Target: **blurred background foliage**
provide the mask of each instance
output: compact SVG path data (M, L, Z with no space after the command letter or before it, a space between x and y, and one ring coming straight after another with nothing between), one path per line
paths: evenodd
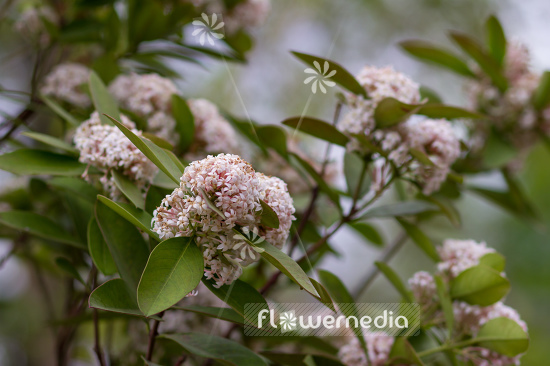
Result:
M550 50L548 46L550 3L544 0L518 1L454 0L298 0L274 0L268 23L252 32L255 44L246 64L225 64L215 60L207 60L202 66L172 60L168 61L181 77L175 80L186 97L206 97L235 115L243 117L247 114L260 123L278 123L286 117L303 113L328 120L332 113L333 88L326 94L318 94L308 102L309 86L303 84L303 66L290 55L289 51L294 50L322 56L340 63L353 73L366 64L379 66L390 65L443 95L445 103L465 105L462 80L455 75L420 63L405 55L397 46L398 41L417 38L452 47L446 36L449 29L457 30L480 36L484 18L493 13L500 18L508 37L518 39L530 47L533 65L538 70L550 67ZM548 361L550 338L550 267L547 263L550 259L550 168L550 152L546 146L539 145L533 150L520 173L519 177L543 222L535 224L525 222L466 192L457 203L462 216L462 228L454 228L442 217L425 230L438 242L445 238L469 238L486 242L506 256L507 264L506 272L513 286L506 303L517 309L529 326L531 341L530 349L522 359L522 365L544 365ZM48 286L62 286L30 264L12 257L0 270L0 364L18 354L14 365L38 364L52 349L50 335L43 324L48 306L42 306L38 281L46 281ZM340 258L329 258L321 265L344 279L349 288L354 289L363 275L368 272L380 249L367 245L352 233L344 230L331 241L341 254ZM32 75L33 55L8 23L0 23L0 82L5 89L25 90ZM414 246L408 245L390 263L405 278L420 269L429 269L433 264ZM381 276L361 300L396 301L400 297ZM476 177L477 183L496 188L504 186L499 174ZM2 98L0 102L1 113L12 114L20 108L16 102ZM394 224L381 220L386 243L399 231ZM34 258L48 258L47 250L36 245ZM11 249L7 242L0 245L0 259ZM2 186L10 184L8 175L3 175ZM52 265L49 269L55 276L59 270ZM228 69L235 78L235 85L228 76ZM312 147L313 154L323 152Z

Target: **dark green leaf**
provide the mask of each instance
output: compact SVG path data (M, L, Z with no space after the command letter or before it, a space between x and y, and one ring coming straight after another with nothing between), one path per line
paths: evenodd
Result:
M447 333L449 338L451 337L454 326L454 315L452 303L447 287L443 280L440 276L434 276L434 280L436 285L437 293L440 302L442 307L445 319L445 325L447 329Z
M142 137L147 139L149 140L159 147L163 149L171 151L174 147L173 145L164 139L157 136L151 133L147 132L142 132Z
M411 40L409 41L400 42L401 47L410 54L422 60L430 62L442 67L449 69L461 75L468 77L475 77L475 75L463 60L449 52L422 41Z
M422 107L419 105L415 105L403 103L394 98L388 97L381 100L376 107L374 114L374 118L376 122L376 127L381 128L390 127L404 121L409 117L417 112Z
M396 217L397 220L407 233L408 235L418 247L422 250L433 260L437 262L440 258L431 240L416 226L412 224L400 217Z
M386 263L377 261L375 264L378 268L407 302L414 302L412 296L407 290L405 286L402 281L394 270L389 267Z
M366 163L363 159L356 154L352 153L345 153L344 158L344 174L346 179L347 189L350 196L360 198L364 196L368 192L370 185L370 179L368 179Z
M536 90L533 95L533 105L537 110L541 110L545 107L550 103L550 71L545 71L542 75L538 86Z
M86 285L80 274L69 260L63 257L60 257L56 259L56 263L58 267L85 286L87 286Z
M518 323L510 318L500 317L489 320L482 326L474 340L481 347L486 348L509 357L513 357L523 353L526 351L529 345L529 340L528 335Z
M89 86L92 97L93 103L96 110L99 114L101 120L103 124L111 125L113 124L109 118L104 115L104 114L108 115L117 120L121 119L119 110L116 102L109 92L104 84L97 74L93 71L91 71L89 79Z
M115 183L117 187L124 195L128 200L136 206L136 208L144 209L145 204L143 194L141 190L127 177L121 173L113 169L112 173Z
M500 300L506 295L509 290L510 286L508 279L502 277L500 273L494 269L484 265L478 265L467 269L459 274L451 283L451 296L455 299L461 300L473 305L487 306L491 305Z
M286 119L281 123L283 124L320 139L337 145L345 147L349 140L350 139L332 125L326 122L315 118L303 116L304 117L294 117Z
M335 307L334 306L333 301L329 293L325 287L314 279L310 277L310 281L317 291L319 295L320 301L324 304L331 310L335 312L337 311Z
M181 151L186 151L190 146L194 140L195 128L195 124L194 117L186 101L177 94L173 94L171 103L172 109L172 114L176 122L175 130L179 136L179 142L178 146Z
M279 219L277 215L273 209L265 202L265 201L261 200L260 201L262 207L261 218L261 225L268 228L278 229L280 224Z
M55 113L74 127L78 127L80 124L80 122L56 102L50 98L44 95L41 95L41 100Z
M95 203L98 194L98 190L93 186L82 179L73 177L55 177L47 181L47 184L56 188L60 191L69 191L83 198L92 203Z
M116 264L114 263L113 258L105 241L95 218L94 216L90 221L87 233L88 249L93 262L100 272L107 276L114 274L117 270Z
M370 242L378 246L384 246L384 241L382 237L378 231L371 225L367 223L361 222L354 222L349 224L350 226L364 237Z
M35 132L24 132L20 134L40 142L53 147L64 151L70 153L68 154L79 156L79 151L69 144L62 140L49 135Z
M360 219L360 220L372 218L389 217L404 216L409 215L413 215L429 211L437 211L437 206L428 202L422 201L405 201L381 206L375 207L367 211Z
M407 364L421 366L425 365L420 358L406 337L395 337L395 340L393 344L388 357L389 361L387 365L400 365Z
M286 159L288 158L287 142L286 139L287 137L285 131L281 127L273 125L265 125L263 126L258 126L255 128L257 137L265 146L273 148L276 152Z
M441 118L448 119L469 118L474 119L486 118L486 116L477 112L471 111L458 107L448 105L431 103L433 104L426 104L420 107L416 114L424 115L431 118L437 119Z
M420 92L421 100L423 101L427 100L426 104L441 104L442 100L440 96L433 90L427 87L423 86L420 87Z
M209 317L231 322L237 324L244 324L244 317L231 308L216 307L212 307L196 305L190 305L186 306L175 306L170 309L187 311Z
M140 209L136 208L133 204L119 203L113 201L104 196L98 195L98 200L107 206L123 218L147 233L151 238L158 240L158 234L151 230L151 221L153 218L150 214Z
M491 55L498 65L503 65L506 52L507 41L503 30L502 26L497 18L493 15L488 18L485 24L486 38L489 51Z
M79 162L76 158L41 150L29 149L20 149L12 152L0 155L0 169L19 175L51 175L74 176L79 176L83 174L87 166Z
M92 292L89 299L89 307L114 312L142 316L143 316L137 305L135 294L131 292L125 282L121 279L114 279L104 283Z
M151 185L147 192L145 203L145 211L151 215L157 208L161 206L162 200L168 195L172 193L172 190L159 187Z

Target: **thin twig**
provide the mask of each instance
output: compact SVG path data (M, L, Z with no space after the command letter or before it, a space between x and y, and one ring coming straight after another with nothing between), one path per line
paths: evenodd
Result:
M158 335L158 329L160 322L160 321L155 319L153 322L149 336L148 347L147 349L146 360L151 362L153 353L156 340L156 336ZM161 319L164 314L164 311L158 314L158 315Z

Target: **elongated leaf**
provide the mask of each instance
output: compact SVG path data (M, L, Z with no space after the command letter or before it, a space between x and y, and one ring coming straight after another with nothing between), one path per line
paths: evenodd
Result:
M297 52L292 51L293 55L295 56L308 65L316 70L315 64L313 63L317 62L321 65L324 65L325 61L329 63L329 69L326 74L328 74L332 71L337 71L330 79L342 87L357 95L361 95L368 98L366 91L359 83L349 72L340 65L332 61L319 57Z
M115 264L106 242L105 241L95 218L94 216L90 221L87 233L88 249L93 262L100 272L107 276L114 274L117 270L116 264Z
M7 226L13 229L27 232L32 235L45 239L54 241L60 243L70 245L80 249L86 249L86 246L76 238L68 233L56 223L47 217L32 212L22 211L7 211L3 212L0 212L0 224Z
M277 215L273 209L264 201L260 199L261 207L262 205L261 222L259 223L265 227L271 228L278 229L280 224L279 219Z
M113 201L104 196L98 195L98 200L107 206L123 218L147 233L150 237L159 240L158 234L151 230L151 221L153 218L151 215L144 211L135 207L131 204L119 203Z
M529 345L529 340L528 335L518 323L510 318L500 317L489 320L481 327L475 339L480 346L494 351L509 357L513 357L525 352Z
M467 65L465 61L462 60L448 51L434 46L424 41L412 40L400 42L400 45L406 52L419 59L430 62L437 65L448 69L466 77L475 77L475 75Z
M83 285L86 286L86 285L80 274L69 260L63 257L60 257L56 259L56 263L58 267L64 271Z
M513 214L526 219L533 219L537 217L530 207L524 202L518 205L518 203L512 196L510 192L503 191L497 191L485 188L477 187L468 187L469 190L483 197L497 205Z
M281 127L274 125L256 126L256 135L258 138L265 146L273 148L276 152L286 159L288 158L287 141L286 142L287 137L285 131Z
M340 146L346 146L350 139L346 136L335 127L327 122L311 117L304 116L302 117L294 117L286 119L281 123L283 124L320 139Z
M485 24L486 38L487 44L490 54L497 63L497 64L502 66L503 64L506 51L507 42L502 26L497 18L493 15L488 18Z
M50 98L44 95L41 95L41 100L55 113L74 127L78 127L79 126L81 122L79 121L68 112L56 102Z
M73 176L81 176L87 166L79 162L76 158L41 150L31 149L20 149L12 152L0 155L0 169L16 174L23 175L50 175Z
M410 148L409 153L419 162L424 165L429 166L435 166L435 165L426 153L419 149L414 148Z
M433 104L427 104L420 107L416 114L424 115L428 117L436 119L439 118L450 119L467 118L476 119L485 118L486 116L482 114L472 111L467 110L462 108L448 105L431 103Z
M376 228L371 225L367 223L361 222L354 222L349 224L350 226L364 237L370 242L378 246L384 246L384 241L382 237Z
M147 132L142 132L142 137L147 139L149 140L159 147L166 150L170 150L171 151L174 147L170 142L151 133Z
M509 290L510 286L508 279L502 277L500 273L492 268L484 265L478 265L465 270L459 274L451 283L451 296L455 299L461 300L473 305L487 306L491 305L500 300L506 295Z
M199 190L201 198L205 201L208 207L221 217L221 218L226 219L226 218L223 212L212 202L203 188L199 188L198 190Z
M69 144L62 140L49 135L35 132L29 132L28 131L20 134L45 144L64 151L70 153L68 154L79 156L79 151Z
M179 334L164 334L159 337L169 339L177 343L185 349L187 353L210 359L214 359L225 365L244 366L258 366L263 365L267 366L267 363L258 355L244 346L234 341L224 338L206 334L192 333L183 333Z
M538 86L533 96L533 105L537 110L541 110L545 107L550 103L550 71L545 71L542 75Z
M195 128L195 124L194 117L186 101L177 94L173 94L171 100L172 114L176 122L175 130L179 136L179 141L178 146L181 151L186 151L190 146L194 140Z
M108 116L113 122L137 148L161 170L176 183L179 184L179 179L182 173L179 167L165 151L149 140L137 136L122 124L112 117Z
M416 226L412 224L400 217L396 217L397 220L407 233L408 235L418 247L422 250L433 260L437 262L440 258L431 240Z
M352 153L346 153L344 156L344 174L346 179L347 189L350 196L353 197L357 194L357 198L361 198L368 192L370 185L370 180L368 177L366 167L366 162L356 154Z
M129 222L101 201L99 199L96 204L96 219L119 273L121 277L127 285L132 297L136 299L136 292L141 275L146 264L149 254L149 250L148 246L140 232Z
M412 296L407 290L405 286L395 271L385 263L376 261L375 264L378 268L381 271L394 287L402 296L407 302L414 302Z
M163 171L159 170L153 179L152 184L158 187L173 190L178 187L179 187L179 183L175 183L173 179L167 176Z
M172 190L158 187L151 185L147 192L145 203L145 211L150 214L151 214L160 206L163 199L168 195L172 193Z
M78 195L70 191L58 192L74 226L74 230L82 242L86 243L87 238L86 236L88 224L93 214L94 204L90 202Z
M426 201L406 201L375 207L367 211L360 219L361 220L370 218L391 217L413 215L429 211L437 211L438 207Z
M420 358L406 337L395 337L395 340L390 352L388 365L398 365L407 364L421 366L425 365Z
M427 100L426 104L440 104L442 103L442 99L437 93L437 92L425 86L420 86L420 99L423 101Z
M96 110L99 114L101 120L103 124L111 125L113 124L109 118L104 115L104 114L108 115L117 120L121 119L119 110L116 102L109 92L104 84L97 74L93 71L91 71L89 79L89 86L92 97L93 103Z
M114 279L104 283L92 292L89 299L89 307L108 311L133 315L144 316L139 309L135 298L135 294L132 294L125 282L121 279Z
M442 307L445 319L445 325L447 329L447 335L450 340L454 326L454 315L452 303L449 293L446 287L446 285L441 277L436 275L434 277L435 285L436 283L437 294Z
M129 179L125 175L115 170L112 173L115 183L117 187L124 195L128 200L134 204L136 208L145 209L145 204L143 194L139 188Z
M212 307L196 305L190 305L186 306L175 306L170 309L187 311L191 312L212 318L219 319L237 324L244 324L244 317L231 308L216 307Z
M374 117L377 127L381 128L390 127L404 121L409 117L419 111L421 107L420 105L416 105L403 103L394 98L388 97L379 102L375 110Z
M318 282L314 279L310 277L310 280L312 284L315 288L320 297L320 301L324 304L331 310L335 312L337 311L335 307L334 306L333 301L328 291L322 284Z
M95 203L98 194L98 190L93 186L82 179L74 177L55 177L47 181L47 184L61 191L65 190L75 194L88 201L92 203Z
M164 241L157 245L150 254L149 259L141 277L137 292L138 305L142 312L147 316L158 313L177 303L186 295L198 286L204 273L204 262L203 257L193 238L185 237L175 237Z
M494 84L500 91L506 91L508 82L501 72L501 68L497 62L489 55L486 52L478 42L467 35L456 32L451 32L450 36L460 47L460 48L474 59L487 76L489 76Z

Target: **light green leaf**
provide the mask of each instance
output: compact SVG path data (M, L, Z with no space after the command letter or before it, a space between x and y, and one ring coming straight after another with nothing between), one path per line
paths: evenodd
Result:
M74 156L79 156L79 151L75 148L69 144L62 140L49 135L35 132L25 131L20 134L40 142L58 149L65 151Z
M510 286L509 280L501 276L500 272L485 265L478 265L467 269L459 274L451 283L450 293L452 298L464 301L472 305L489 306L502 299L508 293Z
M68 112L56 102L50 98L44 95L41 95L40 98L51 110L74 127L78 127L79 126L81 122L79 121Z
M392 284L395 288L402 296L407 302L414 302L412 295L408 292L405 286L402 281L394 270L385 263L376 261L375 264L378 268Z
M130 202L134 204L136 208L144 209L145 204L143 194L139 188L133 182L120 172L113 170L112 173L115 183L117 187L126 197Z
M173 190L178 187L179 187L179 182L175 183L172 178L169 177L162 171L160 169L153 179L152 184L159 187L167 189Z
M98 200L107 206L123 218L147 233L150 237L159 241L158 234L154 232L151 228L151 224L153 217L148 213L140 209L136 208L133 204L119 203L113 201L104 196L98 195Z
M504 59L506 52L507 41L501 24L497 18L493 15L487 19L485 24L486 38L487 43L490 54L497 63L498 65L502 66L504 62Z
M86 246L82 243L79 240L68 233L60 226L49 218L32 212L22 211L7 211L3 212L0 212L0 223L13 229L27 232L32 235L45 239L72 246L81 249L86 249Z
M419 162L424 165L429 166L433 166L435 165L429 157L422 151L418 149L414 148L410 148L409 153Z
M528 335L518 323L511 319L503 317L499 317L490 320L482 326L474 340L480 347L487 348L494 351L509 357L513 357L525 352L529 345L529 340Z
M261 200L260 201L262 208L261 216L261 220L260 224L265 227L269 228L278 229L280 224L279 219L277 215L273 209L265 202L265 201Z
M431 240L418 227L412 224L400 217L396 217L396 219L416 245L422 250L433 260L437 262L440 258Z
M410 215L414 215L425 212L430 211L436 211L438 210L437 206L427 202L423 201L406 201L402 202L394 203L375 207L367 211L360 219L360 220L372 218L389 217L403 216Z
M488 253L481 257L479 261L479 265L484 265L489 267L492 268L498 272L500 272L504 271L505 267L506 260L504 256L499 253L494 252L492 253Z
M453 119L466 118L475 119L486 118L487 116L476 112L467 110L462 108L448 105L431 103L433 104L428 104L422 105L416 113L422 115L432 118L437 119L443 118L444 119Z
M202 254L192 237L173 237L158 244L151 253L138 285L137 296L139 308L147 316L158 313L177 303L186 295L198 286L204 273L204 262Z
M289 118L283 121L282 124L323 140L340 146L346 146L350 139L346 136L330 123L315 118L304 116L300 117L295 117Z
M116 102L109 92L104 84L97 74L93 71L91 71L89 79L89 86L94 106L100 117L103 124L109 125L113 124L109 118L104 115L108 115L117 120L121 119L120 113Z
M81 176L87 166L79 162L76 158L41 150L31 149L20 149L12 152L0 155L0 169L19 175L51 175L74 176Z
M135 298L135 294L131 292L125 282L121 279L114 279L104 283L92 292L89 299L89 307L108 311L133 315L144 316L139 309Z
M384 128L393 126L406 120L406 119L420 110L421 106L417 105L403 103L394 98L388 97L381 100L376 107L374 114L375 123L378 128Z
M114 274L117 270L116 264L114 262L111 254L95 218L93 216L89 223L87 233L88 249L93 262L100 272L107 276Z
M445 319L445 325L447 329L447 335L450 340L454 326L454 315L452 303L448 290L446 285L441 277L436 275L434 277L435 285L436 283L437 294L442 307Z
M198 188L201 198L206 202L207 206L222 218L224 219L226 218L223 212L212 202L207 194L204 190L203 188Z
M178 148L182 151L186 151L191 145L194 140L195 128L195 124L194 117L186 101L177 94L173 94L171 100L172 114L176 122L175 130L179 136Z
M86 284L79 273L73 265L69 260L63 257L60 257L56 259L56 263L58 267L74 278L86 287Z
M174 147L171 143L166 140L151 133L147 132L143 132L141 137L148 139L159 147L166 150L172 150Z
M363 222L353 222L348 225L359 233L369 241L377 246L384 246L384 241L382 237L378 231L375 227L367 223Z

